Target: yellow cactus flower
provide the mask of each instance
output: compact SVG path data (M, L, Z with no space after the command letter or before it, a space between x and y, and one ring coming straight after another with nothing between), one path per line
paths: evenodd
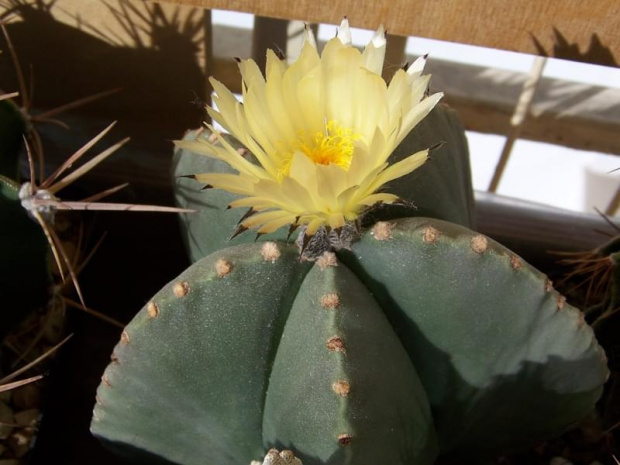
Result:
M352 46L346 18L339 27L337 36L328 42L320 55L311 31L307 29L305 42L299 58L289 66L272 51L268 49L265 77L252 59L239 61L243 84L243 103L238 102L234 95L221 83L211 78L217 110L208 107L209 115L252 152L259 164L253 163L242 156L214 129L215 139L177 142L180 147L227 162L238 174L207 173L194 175L195 179L217 188L243 196L229 206L251 208L240 224L241 230L256 229L259 234L273 232L286 225L305 227L305 236L312 236L322 227L328 232L352 223L369 208L378 203L393 203L399 199L395 195L379 191L386 183L410 173L427 161L428 150L418 152L392 165L388 163L389 156L405 137L435 106L443 94L427 95L429 76L421 76L425 59L419 59L406 69L397 70L388 86L381 76L386 46L385 31L380 28L362 53Z

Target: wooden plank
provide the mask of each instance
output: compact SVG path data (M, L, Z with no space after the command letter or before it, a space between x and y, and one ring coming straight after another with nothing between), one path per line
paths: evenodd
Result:
M616 0L598 0L594 2L585 2L581 0L523 0L516 2L501 0L446 0L442 1L422 0L413 2L409 0L239 0L158 0L168 3L184 4L212 9L221 9L248 12L263 16L320 23L338 24L344 14L348 16L352 25L359 28L374 29L382 22L391 34L407 36L411 35L527 53L612 66L619 66L620 34L620 3Z
M529 115L531 106L537 89L543 73L547 58L541 57L537 57L529 74L519 98L510 122L511 128L506 140L490 184L488 190L490 192L496 192L511 155L514 145L521 133L523 123Z

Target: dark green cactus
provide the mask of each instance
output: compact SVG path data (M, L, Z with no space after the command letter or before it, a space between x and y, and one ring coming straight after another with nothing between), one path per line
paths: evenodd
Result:
M282 243L247 244L220 250L198 262L159 292L125 329L100 385L92 425L93 433L118 448L163 459L166 463L235 465L261 459L271 447L291 449L305 464L410 465L433 463L437 454L478 455L515 447L562 433L590 411L598 398L607 374L604 355L578 310L567 304L546 278L502 246L463 227L433 219L415 218L378 223L347 251L326 254L313 265L300 261L296 247Z
M600 411L603 428L613 428L617 422L620 415L620 383L618 383L620 370L620 341L618 337L620 326L620 236L616 236L599 247L590 251L564 254L566 258L561 262L569 267L567 274L561 285L575 300L580 301L585 309L586 321L591 324L597 339L609 356L608 366L611 372L611 381L607 384L604 395L600 403Z
M34 309L46 304L50 296L51 276L49 266L49 247L43 231L22 206L19 196L19 158L23 145L23 138L27 130L27 122L17 105L10 99L0 100L0 258L0 294L3 304L0 313L0 340Z
M0 311L0 339L4 337L17 323L27 316L30 311L45 304L50 297L51 276L49 266L49 246L43 231L22 206L19 197L19 183L0 175L0 258L0 294L2 298L2 307Z
M400 206L384 206L366 216L371 225L373 221L410 216L426 216L453 222L468 227L473 227L474 217L474 205L467 144L463 128L454 111L441 105L435 108L407 137L390 157L390 162L395 163L417 151L442 143L446 143L433 151L428 162L409 176L395 180L390 187L390 192L414 204L416 208ZM248 233L240 235L229 241L231 234L244 212L239 209L226 210L227 205L239 197L222 190L210 190L207 194L201 191L195 180L182 177L198 173L214 172L233 173L232 169L224 162L177 148L175 152L173 167L175 199L179 207L199 210L194 214L181 215L181 224L191 260L196 261L220 248L255 241L255 235ZM209 138L211 133L201 129L188 132L184 139ZM262 240L281 240L286 238L288 231L283 230L264 236ZM253 156L232 138L227 138L229 143L248 156Z
M10 99L0 100L0 175L12 179L19 180L19 156L23 146L23 138L27 131L27 123L22 112L16 104Z

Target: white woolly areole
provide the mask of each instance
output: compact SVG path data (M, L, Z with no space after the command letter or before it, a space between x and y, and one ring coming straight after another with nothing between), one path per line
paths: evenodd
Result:
M18 195L22 206L32 217L34 212L41 214L48 221L53 222L56 209L56 207L48 201L60 201L59 199L45 189L38 189L33 195L31 191L31 184L27 182L21 185ZM39 201L47 201L43 204L39 203Z
M268 451L262 463L259 461L252 461L249 465L303 465L300 459L296 458L293 452L289 450L284 450L280 452L275 448Z

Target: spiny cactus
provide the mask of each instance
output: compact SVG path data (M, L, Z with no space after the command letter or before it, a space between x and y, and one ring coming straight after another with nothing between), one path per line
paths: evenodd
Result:
M620 342L618 336L620 324L620 236L617 235L592 251L573 253L565 253L562 263L570 267L564 280L560 285L581 302L585 309L586 321L591 324L599 342L609 355L609 368L611 372L611 380L608 384L601 402L603 428L613 430L620 414L619 400L620 396Z
M0 315L0 339L4 337L7 333L33 309L43 305L47 302L51 294L51 275L49 265L50 254L46 238L43 231L28 215L27 211L22 207L19 195L19 184L8 178L0 175L0 258L0 274L2 281L0 288L3 303Z
M603 353L581 315L553 290L549 281L512 253L483 236L443 221L419 218L380 223L363 235L350 252L328 254L313 265L298 261L298 249L283 243L241 245L219 251L193 265L154 297L125 329L98 391L91 431L114 444L128 444L180 464L217 463L224 465L251 462L271 447L290 448L306 464L432 464L437 454L477 454L519 446L554 435L571 426L592 408L607 374Z
M42 229L29 217L28 212L21 206L19 175L19 158L28 124L23 114L12 99L1 99L0 104L0 258L0 274L2 278L0 288L4 307L0 313L0 340L32 310L45 304L50 297L52 280L49 264L50 255L46 237Z

